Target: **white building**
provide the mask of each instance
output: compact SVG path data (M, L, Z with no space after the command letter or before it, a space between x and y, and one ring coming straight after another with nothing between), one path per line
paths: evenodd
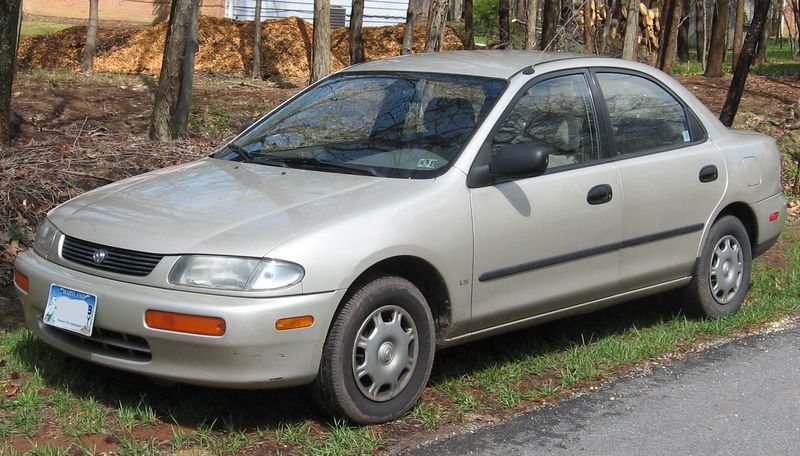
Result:
M408 4L408 0L365 0L363 23L364 27L373 26L394 25L405 21ZM285 18L291 16L297 16L309 22L313 21L313 0L262 0L261 20ZM225 17L241 20L253 20L256 0L226 0ZM332 26L349 26L351 0L330 0L331 8Z

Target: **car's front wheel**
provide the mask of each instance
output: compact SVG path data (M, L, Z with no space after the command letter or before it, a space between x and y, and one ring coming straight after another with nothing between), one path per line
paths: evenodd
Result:
M336 414L342 415L358 423L371 424L387 422L404 414L417 402L428 380L434 356L435 342L433 319L427 303L419 289L406 279L385 275L362 286L352 295L341 309L333 322L324 346L319 373L313 387L316 398L321 405Z
M724 216L715 222L709 231L700 256L697 262L692 280L685 290L688 311L710 317L722 317L733 314L740 308L749 288L752 256L748 233L740 220L733 216Z

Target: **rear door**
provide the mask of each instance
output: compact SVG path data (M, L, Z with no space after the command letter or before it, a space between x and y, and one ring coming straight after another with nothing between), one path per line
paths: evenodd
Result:
M620 273L623 289L630 290L685 277L691 273L705 225L724 194L727 178L722 152L706 136L705 132L693 113L664 85L649 76L636 72L598 69L594 72L607 112L608 129L613 132L610 139L617 156L624 200Z

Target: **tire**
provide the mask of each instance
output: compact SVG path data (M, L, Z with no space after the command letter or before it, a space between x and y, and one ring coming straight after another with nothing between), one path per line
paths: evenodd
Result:
M752 258L751 247L747 231L739 219L733 216L724 216L713 224L704 243L701 254L695 267L692 280L685 289L686 311L692 314L714 318L719 318L734 314L739 310L749 289Z
M323 348L322 359L318 375L312 386L315 398L320 406L336 415L343 416L359 424L376 424L390 421L404 414L416 404L428 380L433 362L435 346L434 324L430 308L420 290L406 279L385 275L360 287L347 301L335 317Z

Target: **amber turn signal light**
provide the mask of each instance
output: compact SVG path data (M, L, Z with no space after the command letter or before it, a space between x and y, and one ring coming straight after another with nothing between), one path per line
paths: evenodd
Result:
M151 328L193 334L215 336L220 336L224 335L226 328L224 320L220 318L185 314L153 310L146 310L145 319L147 326Z
M310 315L304 315L306 316L301 316L281 319L277 320L275 326L277 330L283 330L296 329L308 327L312 326L314 322L314 317Z
M29 280L27 276L15 269L14 272L14 280L17 286L25 292L27 293L29 290Z

